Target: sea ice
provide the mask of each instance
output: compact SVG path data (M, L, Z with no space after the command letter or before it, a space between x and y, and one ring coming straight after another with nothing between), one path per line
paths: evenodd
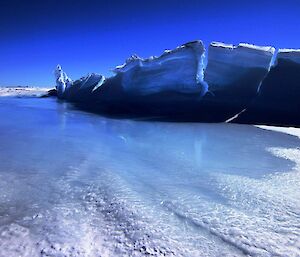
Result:
M263 129L248 125L151 122L107 118L73 109L71 105L48 98L22 99L0 98L0 114L2 118L0 125L0 226L0 256L89 256L221 256L284 256L295 257L300 255L299 235L300 209L300 163L299 138L283 133Z

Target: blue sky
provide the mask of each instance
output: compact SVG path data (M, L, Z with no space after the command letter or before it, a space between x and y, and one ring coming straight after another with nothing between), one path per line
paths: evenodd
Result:
M300 2L295 0L275 1L254 0L250 1L234 0L229 1L163 0L138 0L108 0L104 1L86 0L48 0L38 1L9 0L0 2L0 86L18 85L41 86L54 86L53 70L59 62L72 79L76 79L89 72L97 72L102 74L109 75L109 70L118 65L123 63L126 58L135 53L143 57L161 54L163 50L170 49L189 41L200 39L207 45L212 41L222 41L226 43L233 43L246 42L261 45L271 45L282 48L300 48Z

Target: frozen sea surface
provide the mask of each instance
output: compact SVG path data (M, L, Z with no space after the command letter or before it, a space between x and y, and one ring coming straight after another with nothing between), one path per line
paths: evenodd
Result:
M245 125L217 124L169 123L111 119L75 110L66 104L58 102L54 99L0 98L0 257L25 256L231 256L300 256L300 138L295 136Z

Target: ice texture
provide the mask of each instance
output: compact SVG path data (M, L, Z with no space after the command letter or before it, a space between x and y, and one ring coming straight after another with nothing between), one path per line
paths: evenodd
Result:
M165 91L172 91L180 93L198 93L201 95L205 94L207 90L207 85L203 80L203 71L204 63L203 61L205 49L203 43L200 41L194 41L180 46L173 50L166 50L160 57L153 57L146 59L139 58L138 56L133 56L127 60L125 64L118 66L114 69L114 72L121 75L121 82L125 91L134 94L148 95Z
M251 102L256 96L261 82L268 72L275 49L272 47L267 46L263 47L244 43L242 43L237 46L230 44L216 42L212 42L209 47L208 54L208 61L204 75L204 79L208 84L209 93L204 98L202 102L201 109L206 110L208 119L204 119L213 122L223 122L228 120L236 115L246 109Z
M209 85L209 89L213 92L221 90L225 87L233 87L237 81L241 84L248 83L246 80L246 76L250 76L250 74L256 78L252 82L253 85L239 85L244 88L246 92L251 86L257 91L259 83L270 68L271 60L275 51L274 47L261 47L248 44L242 43L237 46L216 42L212 42L209 47L208 60L208 64L205 73L205 80ZM255 71L260 68L263 70L260 74ZM241 81L244 77L245 81ZM228 88L228 90L234 90L229 88Z
M49 98L43 99L28 99L0 98L0 114L2 118L0 125L0 242L0 256L22 256L26 257L47 256L87 257L102 256L229 256L281 256L298 257L300 253L300 200L300 164L299 137L246 125L185 123L147 122L124 119L112 119L76 110L69 104Z
M74 81L68 77L68 75L63 71L61 66L58 64L54 73L56 78L56 88L58 93L58 97L64 99L71 101L82 101L89 98L93 92L103 84L105 80L105 77L99 74L93 73L88 74L80 79Z
M205 80L209 86L209 91L213 93L216 97L215 101L227 102L225 103L229 105L232 104L240 105L240 107L246 107L249 102L255 97L261 82L269 70L271 62L275 49L272 47L263 47L242 43L237 46L214 42L210 44L208 58L208 64L205 73Z
M72 86L66 89L64 93L63 97L70 101L78 102L79 101L89 101L91 100L91 96L95 90L102 86L102 85L105 81L105 77L102 75L94 73L91 73L79 79L72 82Z

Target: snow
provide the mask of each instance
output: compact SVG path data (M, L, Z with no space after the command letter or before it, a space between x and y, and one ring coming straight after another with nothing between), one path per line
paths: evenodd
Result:
M237 45L239 46L235 46L232 44L227 44L222 42L218 42L214 41L213 43L212 41L210 45L214 47L220 47L229 49L233 49L241 47L243 48L247 48L255 50L263 51L268 52L272 54L276 53L275 52L275 48L271 46L259 46L247 43L241 43Z
M241 43L237 46L242 47L243 47L251 49L258 50L270 53L270 54L274 55L275 51L275 48L271 46L259 46L247 43Z
M122 119L111 119L75 110L66 103L62 103L54 99L0 98L0 114L2 118L0 125L0 240L0 256L146 256L255 256L299 256L300 214L300 161L299 138L286 134L245 125L147 122Z
M300 49L285 48L283 49L279 49L278 52L281 53L296 53L300 52Z
M260 125L256 125L256 127L261 128L267 130L275 131L279 132L284 133L295 136L300 138L300 128L290 127L282 127L270 126Z
M221 47L231 49L235 48L234 47L234 45L232 44L228 44L221 42L211 42L211 43L210 45L214 47Z
M46 95L51 88L30 87L0 87L0 97L40 97Z
M126 92L129 92L135 94L147 95L167 91L172 91L182 93L198 93L203 95L207 90L207 85L203 80L203 72L204 64L203 62L205 49L203 43L200 41L194 41L180 46L173 50L168 50L158 57L153 56L147 59L143 59L135 55L131 57L122 65L116 67L114 72L122 76L122 86Z

